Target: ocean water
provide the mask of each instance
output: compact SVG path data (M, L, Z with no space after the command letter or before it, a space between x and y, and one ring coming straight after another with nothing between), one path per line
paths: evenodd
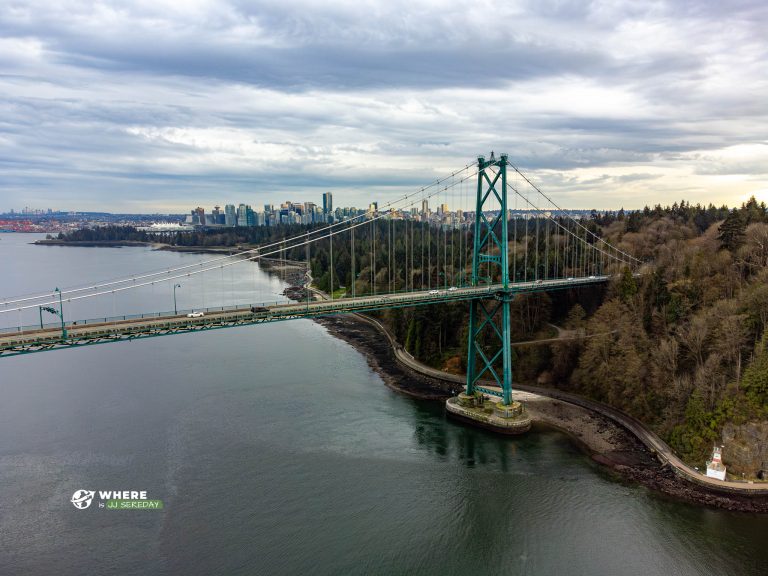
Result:
M0 575L343 574L700 575L762 575L768 573L768 517L724 512L674 502L638 486L621 484L595 465L561 433L540 430L521 438L503 438L445 420L441 403L412 400L387 389L359 353L312 322L305 320L55 351L0 359ZM159 252L144 248L58 248L31 246L31 235L0 234L0 296L9 296L197 262L210 256ZM190 308L206 306L281 299L282 281L245 262L203 282L191 276L177 292L180 308ZM107 297L95 304L65 303L67 319L172 309L171 286L159 284L125 298ZM80 511L69 500L81 490L142 490L165 505L161 510L111 510L93 505ZM2 315L5 327L19 322L13 313ZM21 322L35 324L36 310L21 317Z

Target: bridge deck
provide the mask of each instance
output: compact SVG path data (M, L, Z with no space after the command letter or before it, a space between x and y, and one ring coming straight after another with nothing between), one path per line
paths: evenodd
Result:
M0 335L0 357L71 347L189 332L337 314L486 298L492 298L503 287L499 284L490 285L359 297L301 303L277 304L258 308L254 313L250 307L206 314L200 317L191 318L186 315L170 315L147 318L137 318L104 322L92 321L67 323L67 340L61 339L61 329L51 328L39 330L6 332ZM515 293L538 292L606 282L608 276L595 276L587 278L542 280L511 284L510 289Z

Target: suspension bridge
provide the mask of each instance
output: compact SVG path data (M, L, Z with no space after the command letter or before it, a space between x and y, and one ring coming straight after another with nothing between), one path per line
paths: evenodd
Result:
M0 318L18 314L18 325L0 329L0 358L44 351L303 318L464 301L469 303L469 320L466 389L459 399L466 409L484 408L474 400L484 394L497 397L504 417L513 417L510 305L516 295L573 288L603 283L626 270L636 273L641 262L625 250L608 242L585 223L569 215L503 155L492 154L380 207L373 203L367 212L305 231L295 236L191 264L82 286L0 299ZM269 303L244 303L195 311L149 312L124 317L66 318L63 304L77 302L81 306L100 298L116 298L146 286L164 285L175 292L179 279L209 275L228 267L250 265L265 258L307 259L306 301L287 300ZM328 295L324 298L311 297L312 250L323 250ZM39 312L39 325L23 325L22 316ZM43 313L57 317L56 323L44 323ZM440 206L436 214L428 210L430 200Z

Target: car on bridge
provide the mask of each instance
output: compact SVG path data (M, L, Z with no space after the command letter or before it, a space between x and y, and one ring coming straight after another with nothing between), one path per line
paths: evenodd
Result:
M430 290L429 293L429 295L438 295L440 293L439 290Z
M448 289L448 290L452 292L452 291L456 291L457 289L457 287L453 286Z
M194 318L203 317L205 313L201 312L191 312L193 313L188 313L187 316L189 318Z
M255 314L258 313L262 313L269 312L269 309L265 307L253 306L250 309L251 312Z

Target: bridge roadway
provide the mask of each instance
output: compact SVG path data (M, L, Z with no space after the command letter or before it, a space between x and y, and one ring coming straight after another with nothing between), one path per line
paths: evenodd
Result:
M396 293L300 303L275 304L255 307L255 312L249 307L207 313L200 317L189 318L186 314L157 316L117 320L101 319L72 322L67 323L67 338L62 340L60 328L34 329L0 333L0 357L64 348L222 328L344 313L348 313L494 297L503 288L501 284ZM572 288L584 285L603 283L608 280L608 276L589 276L591 277L532 281L510 284L510 289L515 293L527 293Z

